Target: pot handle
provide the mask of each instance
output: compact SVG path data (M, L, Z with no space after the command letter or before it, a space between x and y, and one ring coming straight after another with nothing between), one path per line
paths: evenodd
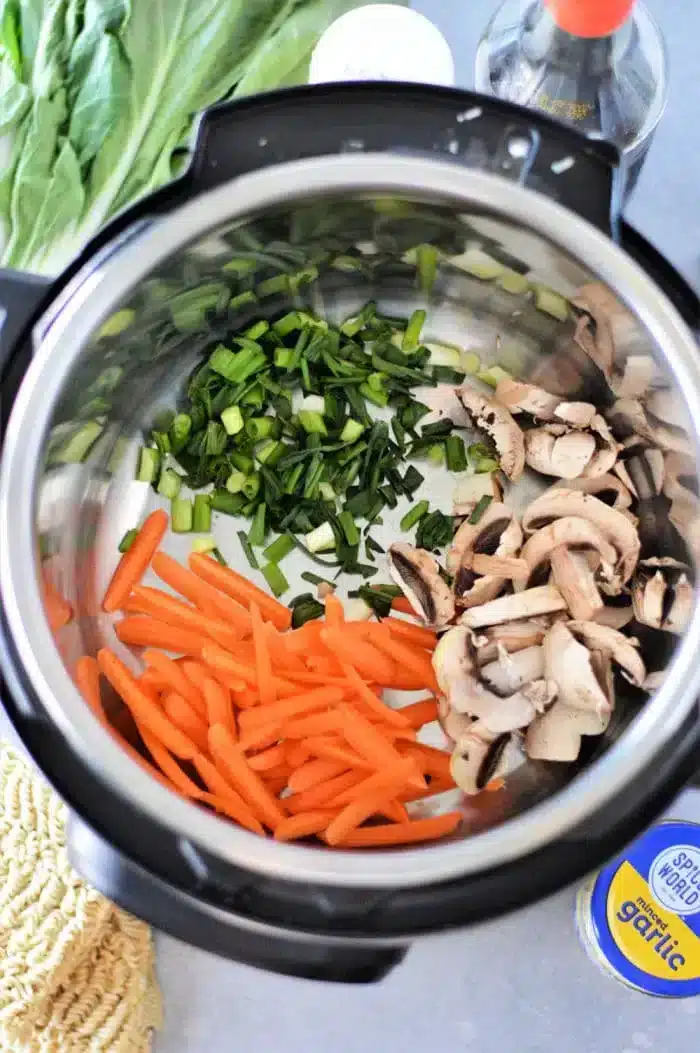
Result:
M407 948L402 942L372 944L350 938L331 938L295 932L245 916L214 895L195 895L146 871L130 858L120 854L85 823L71 814L68 821L67 838L69 856L76 869L94 887L126 910L145 919L161 931L215 954L266 970L300 978L348 984L365 984L379 981L404 958Z
M248 98L209 109L200 120L192 164L183 180L191 193L206 191L230 179L270 165L298 159L349 152L373 152L426 153L473 168L490 171L526 185L560 202L608 234L615 234L620 197L618 189L618 150L607 142L591 140L544 115L474 92L423 85L362 83L305 86Z

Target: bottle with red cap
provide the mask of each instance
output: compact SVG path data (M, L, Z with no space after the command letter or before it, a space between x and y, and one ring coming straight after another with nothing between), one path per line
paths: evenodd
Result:
M505 0L491 20L480 43L476 63L476 89L539 110L572 125L588 135L613 142L621 152L627 195L633 189L665 106L667 90L667 59L662 33L642 3L631 0Z

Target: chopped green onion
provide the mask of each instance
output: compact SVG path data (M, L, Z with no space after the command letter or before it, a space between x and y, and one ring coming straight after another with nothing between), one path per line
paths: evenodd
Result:
M473 375L478 373L481 368L481 360L479 355L475 352L463 352L460 358L460 367L463 372L468 375Z
M246 290L233 297L229 300L228 307L229 311L234 311L242 307L252 303L257 303L257 298L251 290Z
M274 596L278 598L284 594L289 588L289 583L281 569L274 562L270 562L262 567L262 573Z
M428 551L439 551L452 541L454 530L454 523L451 517L447 517L441 511L434 511L424 516L420 521L416 537L417 546Z
M477 379L495 389L501 380L511 380L511 374L497 365L493 365L484 370L480 370L476 375Z
M365 430L365 425L351 418L347 418L340 435L340 441L347 443L354 443Z
M385 391L371 387L369 383L364 383L359 386L359 390L366 400L382 408L388 405L389 399L389 394Z
M419 309L413 312L405 330L402 342L402 350L405 352L411 352L417 349L420 343L421 332L426 319L426 310Z
M249 476L245 481L243 485L243 493L249 501L254 499L260 490L261 480L260 474L256 472Z
M214 547L211 551L211 555L215 558L220 565L226 567L229 565L218 547Z
M91 448L103 432L103 425L97 421L88 421L64 444L51 456L52 463L68 464L79 463L85 459Z
M309 621L323 617L325 613L325 606L312 596L307 594L298 598L289 605L293 608L292 623L292 628L299 628Z
M259 570L259 565L248 537L243 531L239 531L237 535L245 556L250 567L255 570Z
M475 471L480 474L493 472L499 469L499 462L493 458L480 458L475 465Z
M138 535L139 531L138 528L132 528L126 532L119 543L118 550L121 553L125 553L128 551Z
M221 420L228 435L234 436L243 430L245 424L244 419L239 406L233 405L226 409L221 415Z
M285 348L276 348L274 354L274 363L277 368L287 370L293 367L295 357L295 353L293 350Z
M210 498L208 494L197 494L194 499L193 520L192 530L197 533L207 533L211 528L212 509L211 508Z
M404 491L408 496L412 496L415 491L421 486L424 481L424 477L413 465L409 465L402 480Z
M259 463L273 467L283 457L286 449L284 444L274 439L269 439L256 449L256 458Z
M256 342L261 337L269 331L271 325L266 320L262 319L252 325L245 331L244 336L251 341Z
M338 517L338 522L342 529L348 544L352 546L358 545L360 541L360 534L352 516L346 509Z
M249 418L245 423L245 430L247 435L255 442L259 441L270 436L274 425L274 421L272 417L267 416L258 418Z
M562 296L554 290L543 285L535 285L535 305L537 309L552 316L559 321L564 322L569 318L569 308L568 301Z
M229 476L226 482L226 490L232 494L237 494L241 493L247 478L246 474L241 471L235 470Z
M443 419L421 427L421 436L425 437L446 436L450 434L454 427L453 422L449 419Z
M280 535L264 550L263 555L268 562L277 564L281 561L294 550L295 546L292 540L286 535Z
M467 459L464 441L460 436L450 435L445 439L445 448L446 462L448 470L452 472L464 472L467 468Z
M257 507L253 521L248 534L248 539L251 545L255 547L260 547L264 544L266 533L266 518L267 508L264 502Z
M311 553L317 553L334 550L336 546L336 538L332 527L329 522L325 522L305 535L305 542L306 546Z
M205 537L199 537L193 538L191 546L191 551L205 554L210 552L213 553L217 548L216 542L212 535Z
M428 449L427 453L428 459L436 465L440 465L444 464L445 458L445 452L444 445L440 444L434 444Z
M257 295L260 299L270 296L287 292L289 288L289 276L285 274L278 274L259 283L256 288Z
M425 294L429 294L432 290L436 280L437 274L438 250L432 245L424 244L417 247L417 262L419 286Z
M124 308L110 316L102 325L99 330L97 335L98 339L117 336L133 324L136 316L134 310L129 308Z
M212 510L233 516L241 514L246 502L245 496L241 493L233 494L223 489L216 489L210 496Z
M331 584L327 579L308 571L306 571L301 574L301 579L317 586L321 584L325 584L329 585Z
M429 504L428 500L421 500L403 516L400 522L400 528L404 531L408 531L414 527L429 511Z
M477 525L493 500L492 495L485 494L478 501L469 519L469 523L472 525Z
M137 474L136 479L141 482L154 483L158 477L161 457L159 451L153 447L140 447Z
M288 335L292 332L303 328L303 321L299 312L294 311L286 314L276 321L273 325L273 329L279 336L284 337Z
M178 413L173 419L169 431L169 435L172 452L176 454L180 452L186 445L190 437L192 429L192 419L190 415L185 413Z
M235 468L247 475L252 473L254 465L253 458L235 450L228 454L228 459Z
M317 434L323 436L327 436L327 429L324 421L320 413L312 410L300 410L298 414L299 423L307 434Z
M171 500L177 497L180 491L182 483L182 478L173 468L165 468L161 473L157 488L157 492L166 498Z
M171 501L171 528L174 533L188 533L192 531L193 521L193 503L190 499L177 497Z

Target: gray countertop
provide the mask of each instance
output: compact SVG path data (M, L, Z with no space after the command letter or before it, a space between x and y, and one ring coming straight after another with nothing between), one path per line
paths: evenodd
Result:
M666 1053L672 1046L696 1048L700 1013L700 998L676 1002L645 997L621 986L593 966L579 946L573 922L574 891L568 890L544 903L500 921L457 934L426 940L413 948L404 963L380 985L367 989L347 989L278 977L219 960L164 937L159 939L159 971L166 998L166 1028L156 1045L158 1053L223 1053L254 1048L272 1053L299 1053L324 1049L339 1053L422 1053L426 1050L537 1053L637 1053L653 1049ZM700 7L683 0L655 0L649 5L665 29L672 75L668 110L659 129L627 217L656 244L694 284L700 283L700 202L698 196L700 133L693 88L700 23ZM454 48L459 84L471 86L473 59L479 35L495 5L494 0L421 0L413 4L438 23ZM673 814L700 820L700 793L688 792L678 802Z

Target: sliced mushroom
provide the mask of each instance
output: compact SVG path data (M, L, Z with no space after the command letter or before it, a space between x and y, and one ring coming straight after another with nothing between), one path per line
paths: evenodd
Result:
M598 559L590 559L589 566L594 570L601 568L602 575L609 579L618 560L617 548L606 539L604 534L593 522L576 515L565 515L544 526L529 537L523 547L521 555L528 565L530 572L529 584L540 584L543 571L550 565L552 551L561 547L596 555Z
M389 572L392 578L401 589L415 611L427 624L438 628L447 624L453 619L455 612L453 595L448 584L442 579L437 561L427 552L405 543L396 543L390 547L388 555Z
M550 623L549 618L535 618L527 620L518 620L493 627L487 627L474 638L478 662L482 665L494 660L502 649L512 654L524 649L541 644Z
M556 490L566 488L592 494L609 506L618 509L628 509L632 503L632 494L624 481L612 474L604 474L593 478L581 478L573 480L562 481L553 485L544 493L549 494Z
M509 557L476 553L466 555L463 566L472 570L479 575L496 575L511 580L527 580L530 572L526 562L522 558L510 556Z
M533 760L557 762L574 762L579 756L582 735L600 735L605 729L603 723L595 714L572 708L555 701L554 705L542 715L536 718L526 731L524 744L526 755Z
M475 795L481 792L491 780L507 774L509 767L506 761L506 752L512 738L511 733L494 733L476 720L467 732L458 740L451 758L450 770L455 783L468 795Z
M582 288L571 302L574 308L578 308L580 312L574 335L574 341L601 372L609 383L612 378L615 349L612 327L608 311L602 308L598 302L587 293L586 287Z
M543 645L546 677L557 684L558 704L597 715L602 725L601 731L606 728L613 706L613 700L607 690L607 685L601 684L594 667L589 649L578 641L566 625L559 623L553 626L547 634Z
M604 606L602 598L596 584L594 573L583 553L573 552L567 547L562 545L552 549L550 559L553 581L560 591L566 602L572 617L586 621L593 618Z
M642 353L629 355L625 361L621 372L618 371L611 381L611 386L615 394L620 398L640 398L646 394L652 384L656 369L656 365L650 355Z
M549 424L542 427L531 429L525 433L525 459L528 466L539 473L565 479L572 479L583 475L596 450L595 438L588 432L568 429L565 425Z
M553 586L541 586L522 591L509 596L504 596L465 611L460 620L460 624L473 628L497 625L502 623L565 610L567 605L559 589Z
M518 481L524 469L525 461L524 441L522 432L510 412L495 399L483 395L470 387L465 386L457 390L458 394L474 426L486 432L494 442L499 458L501 469L511 481Z
M480 676L493 691L503 696L513 693L532 681L542 679L544 675L544 654L541 646L532 646L511 654L501 644L497 659L480 667Z
M444 697L440 697L438 701L438 719L444 733L453 745L463 736L465 735L474 721L474 719L466 714L460 713L453 709L448 700Z
M647 693L652 693L659 689L664 683L666 674L665 670L660 670L649 673L644 681L643 688Z
M517 555L523 538L522 531L517 519L507 506L493 501L477 524L466 521L458 528L446 560L447 570L453 575L455 599L459 606L468 607L485 602L498 596L506 585L509 576L489 573L481 577L473 564L473 556L478 555L508 557Z
M614 363L609 382L612 389L619 397L640 397L649 390L656 370L655 362L649 353L649 341L646 333L633 314L624 306L604 283L594 282L584 286L576 293L576 302L586 310L598 312L597 317L604 313L610 327L614 351Z
M666 458L663 491L671 503L668 515L670 521L686 543L690 554L696 562L700 561L700 500L696 492L698 483L694 460L671 452Z
M641 500L659 495L663 488L665 473L664 457L660 450L641 446L627 451L625 457L620 459L615 466L615 472L634 496Z
M620 667L623 676L633 685L641 687L646 679L645 664L639 652L637 641L608 626L589 621L572 621L567 624L566 628L591 651L598 652L611 659L614 664Z
M618 399L606 414L607 419L616 438L620 440L640 439L664 451L672 451L691 456L693 451L692 444L684 428L662 422L648 414L643 403L638 399Z
M636 566L640 550L640 541L634 524L619 510L610 507L591 494L569 489L560 489L547 492L530 504L523 517L523 527L526 532L532 532L563 516L576 516L587 520L595 526L617 550L620 581L624 585L630 578Z
M631 602L620 606L606 605L599 611L595 615L593 619L597 624L615 629L620 630L630 623L634 618L634 611Z
M453 492L453 515L459 517L469 517L481 499L485 497L491 498L493 502L501 503L503 495L503 489L496 472L483 472L461 477Z
M644 625L679 635L687 628L694 605L694 589L689 579L689 568L678 561L667 557L640 560L638 571L632 586L632 599L636 619Z
M496 390L496 399L513 414L524 412L537 420L566 423L580 427L588 427L597 411L593 404L584 402L569 402L562 400L560 396L554 395L535 385L519 382L508 378L499 381Z

